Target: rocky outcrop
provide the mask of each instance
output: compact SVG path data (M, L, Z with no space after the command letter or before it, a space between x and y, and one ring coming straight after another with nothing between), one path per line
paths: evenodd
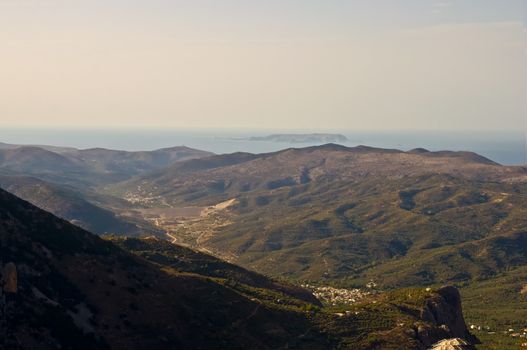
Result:
M2 270L1 283L2 288L5 293L17 293L18 289L18 282L16 265L11 262L5 265Z
M422 319L423 323L416 326L416 336L422 344L429 347L438 342L444 339L458 338L473 344L479 342L477 338L470 333L465 323L462 311L461 298L458 289L449 285L441 288L430 297L426 299L425 304L421 312L420 318Z
M465 340L460 338L453 338L451 339L446 339L439 342L433 345L433 347L429 350L475 350L475 347L471 344Z
M14 263L10 262L4 265L0 262L0 349L11 348L12 343L8 331L8 313L10 308L9 297L18 292L18 282L16 265Z

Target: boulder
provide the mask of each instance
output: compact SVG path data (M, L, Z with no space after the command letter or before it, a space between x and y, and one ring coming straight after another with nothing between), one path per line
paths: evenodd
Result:
M448 327L450 335L454 338L470 339L471 336L466 326L462 311L460 294L456 287L447 286L437 290L437 296L428 299L421 313L421 317L423 321L428 322L436 326L440 326L444 325Z
M18 281L16 265L11 262L4 265L2 273L2 288L5 293L17 293L18 289Z
M471 344L465 340L460 338L452 338L450 339L446 339L439 342L433 345L430 349L431 350L475 350L475 347Z

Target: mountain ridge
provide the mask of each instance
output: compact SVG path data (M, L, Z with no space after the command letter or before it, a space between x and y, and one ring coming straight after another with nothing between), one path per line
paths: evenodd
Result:
M0 148L0 169L19 172L38 177L44 180L57 182L62 184L66 183L72 185L93 187L103 184L122 181L144 172L150 171L164 167L179 161L208 156L213 153L193 149L183 146L172 147L151 151L140 151L134 152L95 148L82 150L71 148L62 148L50 146L14 146L6 148Z

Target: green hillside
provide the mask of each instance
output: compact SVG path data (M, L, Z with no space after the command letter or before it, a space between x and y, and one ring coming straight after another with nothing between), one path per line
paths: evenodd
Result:
M210 206L229 200L235 201L225 210L173 227L160 227L169 231L181 241L192 246L207 249L217 255L257 271L298 280L337 281L347 286L362 285L373 279L385 288L462 281L493 275L511 266L519 266L526 262L522 243L524 239L524 219L527 207L527 187L523 179L526 173L524 168L501 166L475 154L463 152L439 152L383 150L365 147L351 148L334 145L327 145L260 155L237 154L217 156L179 163L171 167L113 187L112 193L120 195L148 208L165 207Z

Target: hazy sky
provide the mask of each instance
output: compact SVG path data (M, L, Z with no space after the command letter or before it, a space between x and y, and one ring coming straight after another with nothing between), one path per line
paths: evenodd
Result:
M0 0L0 126L105 126L295 128L330 129L445 129L516 130L525 128L527 108L527 0L153 0Z

